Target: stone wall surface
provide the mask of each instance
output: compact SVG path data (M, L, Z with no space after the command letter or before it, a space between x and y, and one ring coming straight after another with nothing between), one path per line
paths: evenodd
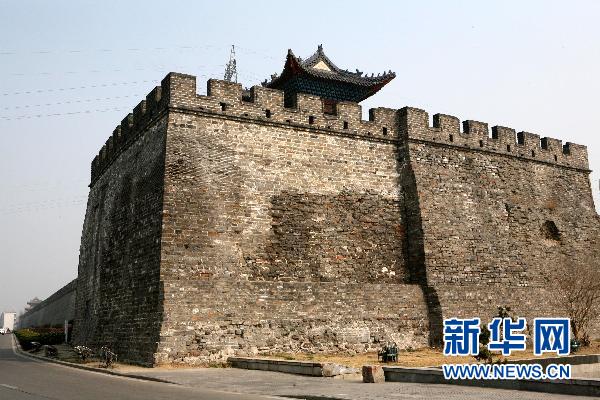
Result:
M457 120L454 131L440 126L440 117L434 117L434 127L429 127L427 114L419 110L407 109L408 118L422 122L413 124L407 132L408 154L418 190L418 208L421 218L426 277L428 284L436 288L445 318L457 316L490 318L495 315L495 307L509 305L516 314L530 318L548 316L564 316L555 299L556 293L551 290L556 268L574 272L585 266L600 264L600 223L593 204L586 158L581 154L574 160L563 154L562 161L555 162L551 149L541 149L539 139L536 146L527 142L520 144L513 131L511 137L504 137L504 143L511 143L512 147L505 147L488 136L487 125L480 122L478 134L459 132ZM556 227L558 233L553 237L546 229L549 224ZM479 140L485 140L484 149L491 147L491 151L482 151Z
M286 352L345 352L353 354L378 349L389 340L399 343L404 347L418 348L427 345L428 333L427 309L420 288L416 285L394 284L380 284L246 281L227 278L193 279L171 284L171 290L166 290L165 313L157 359L157 364L173 362L191 364L225 360L229 356L265 355Z
M402 284L409 280L404 254L405 240L402 197L397 167L398 145L390 139L327 133L319 124L323 117L320 100L294 112L275 103L269 104L270 116L261 119L244 117L265 112L254 104L242 103L241 97L225 98L228 103L214 105L216 113L206 113L214 99L195 96L195 85L186 89L179 86L178 91L194 95L170 113L167 139L161 273L165 292L164 318L158 362L170 361L199 362L234 355L264 354L286 351L363 351L381 346L381 342L395 340L404 347L425 345L428 337L427 308L419 286ZM209 94L237 88L226 83L210 81ZM396 130L394 117L388 120L388 136ZM339 124L338 119L330 117L326 123ZM287 120L308 125L302 128ZM205 312L192 313L198 307Z
M76 316L74 326L74 342L96 349L107 345L117 353L120 360L152 365L160 328L161 310L159 277L164 163L164 148L166 128L166 116L158 115L149 126L141 126L136 130L132 129L120 139L122 148L108 147L103 157L108 158L118 151L112 163L106 167L100 176L92 169L93 180L89 195L81 242L77 288Z
M75 316L75 302L76 280L73 280L55 293L20 316L18 320L18 329L27 328L58 326L64 326L65 321L72 321Z
M402 216L402 198L399 192L395 159L397 155L396 145L332 137L267 126L175 113L171 113L168 132L165 186L165 210L163 237L163 276L166 280L200 273L254 280L279 280L369 282L402 282L406 274L402 250L404 235Z
M494 126L490 137L486 123L459 120L451 116L436 114L430 127L427 113L419 109L372 109L364 122L359 104L337 103L336 115L324 114L321 98L299 94L293 109L284 107L283 92L256 86L243 98L240 84L210 80L206 96L197 96L195 76L170 73L116 129L92 164L92 183L82 238L77 295L76 337L82 343L113 346L129 360L150 364L174 362L193 364L245 355L300 351L318 352L374 350L387 341L395 341L403 348L439 343L442 318L454 316L493 316L499 305L510 305L522 316L555 315L547 271L562 265L597 265L600 258L600 222L592 204L586 147Z

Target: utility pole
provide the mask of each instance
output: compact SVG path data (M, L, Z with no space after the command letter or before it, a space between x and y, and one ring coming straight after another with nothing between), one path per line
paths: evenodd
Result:
M235 54L235 48L233 44L231 50L230 54L230 58L226 66L224 76L224 80L226 81L233 82L237 83L237 72Z

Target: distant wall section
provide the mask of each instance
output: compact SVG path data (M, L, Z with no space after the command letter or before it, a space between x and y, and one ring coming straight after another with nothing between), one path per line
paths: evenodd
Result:
M64 325L65 321L72 321L75 316L75 304L76 280L73 280L46 299L22 315L18 321L18 327L23 328L42 327L58 325Z

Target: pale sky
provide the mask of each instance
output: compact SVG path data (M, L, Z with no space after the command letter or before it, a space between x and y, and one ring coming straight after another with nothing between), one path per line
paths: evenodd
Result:
M91 161L117 124L170 70L198 76L199 90L204 93L208 77L222 78L231 44L236 44L239 81L248 88L281 71L289 47L300 57L308 57L322 42L326 53L339 67L377 73L391 68L398 76L378 94L363 103L364 111L376 106L399 108L407 105L424 109L432 115L438 112L509 127L588 146L593 190L598 210L600 170L599 100L600 86L600 2L594 1L343 1L263 2L103 1L0 1L0 267L0 311L22 310L27 300L37 296L44 299L76 276Z

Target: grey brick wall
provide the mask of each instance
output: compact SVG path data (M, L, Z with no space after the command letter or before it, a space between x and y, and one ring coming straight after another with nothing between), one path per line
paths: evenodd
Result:
M586 147L495 126L490 136L485 123L470 120L460 124L458 117L436 114L430 127L427 113L415 108L370 110L368 121L363 121L359 104L338 103L336 115L324 114L320 98L299 94L296 108L284 108L282 92L253 86L249 101L242 101L242 85L210 79L206 96L196 95L196 77L172 73L120 124L92 164L92 184L82 239L77 296L76 340L92 345L111 344L129 360L149 364L175 362L192 364L224 359L230 355L269 354L285 351L358 352L375 349L389 339L411 348L439 341L442 317L494 314L498 305L508 305L524 316L556 315L561 311L550 305L546 272L559 264L581 265L600 261L600 222L592 204ZM541 228L546 221L553 221L561 232L560 240L547 240Z
M508 305L519 315L528 317L565 316L564 311L557 308L550 282L550 272L563 265L574 274L583 265L600 265L600 220L595 210L592 198L585 147L571 144L564 148L560 141L526 133L517 134L510 128L495 127L490 138L486 123L465 120L463 133L459 131L459 119L435 114L433 127L429 127L427 114L421 110L401 109L402 120L408 121L406 132L410 169L414 175L419 194L417 207L421 216L423 236L424 267L428 284L436 288L444 317L463 316L489 318L494 315L496 306ZM560 240L546 239L543 227L547 221L553 221L560 233ZM593 332L599 334L597 322Z
M147 126L142 125L127 132L129 136L122 139L119 146L109 147L110 152L105 157L102 173L93 168L91 185L81 242L77 284L76 307L73 341L97 349L106 344L117 353L120 360L151 365L154 361L161 321L160 250L166 121L166 113L154 117Z

